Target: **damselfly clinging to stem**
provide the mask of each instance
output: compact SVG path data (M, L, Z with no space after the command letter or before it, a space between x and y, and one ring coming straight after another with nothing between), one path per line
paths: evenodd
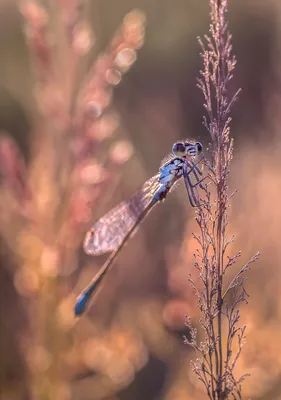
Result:
M158 174L145 182L140 191L127 200L122 202L106 214L93 225L86 235L84 242L84 249L87 254L92 255L99 255L109 252L113 252L103 266L93 279L77 298L74 311L76 316L81 315L84 311L92 295L99 285L102 279L113 263L120 251L131 236L138 226L155 204L165 199L168 193L178 180L183 176L190 203L194 207L199 205L199 197L197 187L201 185L201 177L202 173L198 165L197 156L202 153L202 146L200 142L192 143L186 141L175 143L172 148L173 154L169 155L161 166Z

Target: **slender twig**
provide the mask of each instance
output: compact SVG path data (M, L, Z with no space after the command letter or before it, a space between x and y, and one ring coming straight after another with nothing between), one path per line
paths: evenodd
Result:
M196 220L200 231L199 235L192 234L200 247L195 254L194 266L198 272L203 288L196 286L191 276L189 280L196 295L201 315L200 323L204 333L204 340L197 344L197 331L193 328L189 318L187 324L191 333L191 339L188 343L193 347L198 356L196 361L192 362L193 370L205 386L208 397L214 400L225 400L231 396L235 399L242 399L242 385L245 375L237 379L234 375L234 370L245 340L245 327L239 327L240 314L239 306L243 301L247 302L247 295L244 285L246 278L243 274L249 270L249 264L257 260L258 253L243 266L227 286L226 281L228 277L227 272L235 265L241 255L241 251L233 256L227 256L226 252L234 240L234 236L227 238L228 216L229 201L237 191L235 190L229 195L227 184L233 152L233 141L230 137L231 109L238 97L240 89L231 97L228 92L228 85L233 76L236 61L232 53L231 37L226 19L228 0L209 0L211 12L210 35L204 37L204 42L199 38L203 67L198 80L198 86L203 95L206 114L203 118L203 124L211 136L210 161L204 159L210 183L205 185L202 189L202 198L201 204L196 213ZM230 305L226 301L226 296L232 290ZM228 321L226 333L223 327L223 321L224 317ZM227 335L226 348L223 348L223 334ZM238 351L233 350L234 340L238 345Z

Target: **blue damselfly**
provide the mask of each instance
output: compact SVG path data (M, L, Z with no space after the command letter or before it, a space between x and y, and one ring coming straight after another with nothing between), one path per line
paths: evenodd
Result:
M129 199L122 202L106 214L93 225L86 235L83 246L86 253L90 255L99 255L109 252L113 252L108 259L86 288L85 288L77 298L74 311L76 316L81 315L84 311L92 295L97 288L105 274L109 270L120 251L142 221L153 207L157 203L164 200L171 189L178 180L183 176L190 203L194 207L199 205L198 184L200 187L202 181L201 177L202 173L196 162L196 158L202 151L202 146L200 142L192 143L186 141L184 142L178 142L173 145L172 154L165 159L160 168L159 173L144 183L141 189Z

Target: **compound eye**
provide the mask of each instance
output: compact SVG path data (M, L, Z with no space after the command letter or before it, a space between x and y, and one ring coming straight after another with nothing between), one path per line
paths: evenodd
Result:
M175 156L179 156L180 157L185 155L186 153L186 148L184 143L182 142L178 142L174 144L172 148L172 152L173 152Z
M194 144L189 142L185 142L186 154L189 156L196 156L197 154L197 146Z
M203 147L201 143L200 142L196 142L195 145L197 148L198 153L201 153L203 149Z

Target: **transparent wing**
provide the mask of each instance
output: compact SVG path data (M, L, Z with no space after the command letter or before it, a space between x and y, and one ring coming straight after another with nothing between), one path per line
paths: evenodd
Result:
M159 173L144 183L144 184L140 190L128 200L122 202L97 221L88 232L85 237L83 246L86 253L92 255L98 255L112 251L118 248L124 239L127 233L133 226L139 217L150 204L154 194L160 187L159 178Z
M191 160L186 160L184 164L183 165L183 175L186 188L191 206L194 207L199 206L200 202L200 197L198 191L198 185L200 186L201 182L201 178L202 173L199 167Z

